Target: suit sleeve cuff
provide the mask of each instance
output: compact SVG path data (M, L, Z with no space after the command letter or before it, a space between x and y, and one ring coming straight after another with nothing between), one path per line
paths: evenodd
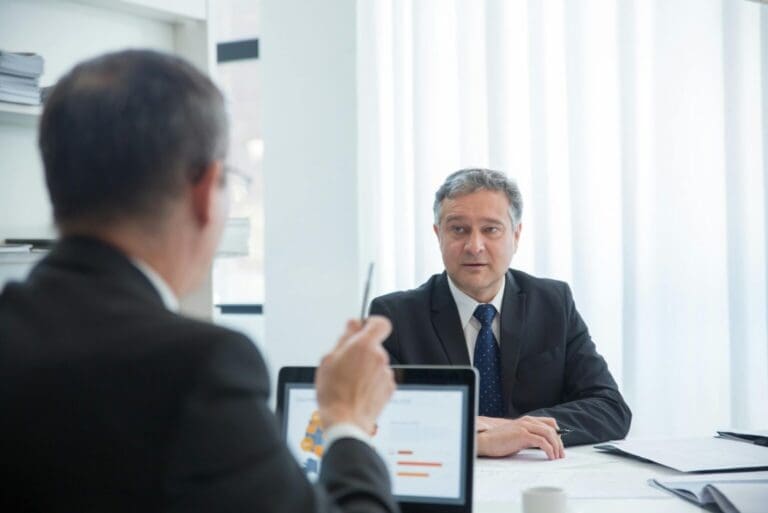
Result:
M351 423L338 423L330 427L325 433L325 442L326 450L330 448L333 443L338 440L344 438L351 438L359 440L369 445L372 445L372 439L365 431L356 425Z

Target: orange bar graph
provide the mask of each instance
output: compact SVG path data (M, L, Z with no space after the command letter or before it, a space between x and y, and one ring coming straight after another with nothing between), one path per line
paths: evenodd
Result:
M397 472L397 476L402 477L415 477L424 478L429 477L429 474L424 472Z
M411 466L437 467L442 467L444 463L436 462L412 461L398 461L396 465Z

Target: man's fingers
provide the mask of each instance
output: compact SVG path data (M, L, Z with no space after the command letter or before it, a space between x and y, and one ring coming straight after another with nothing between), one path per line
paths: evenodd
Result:
M396 389L396 386L394 370L388 366L386 368L386 379L389 386L387 391L388 393L388 398L391 398Z
M386 337L391 331L391 324L386 318L378 317L369 318L364 325L358 319L347 322L345 331L340 337L336 347L330 354L323 358L316 377L318 402L323 425L330 426L340 422L351 422L371 433L377 417L395 390L394 372L389 365L389 357L382 344Z
M518 419L528 424L544 424L556 430L559 428L557 422L554 418L548 417L541 417L525 416Z
M542 422L548 425L557 431L558 427L557 421L553 418L549 417L531 417L534 419Z
M563 444L562 437L555 432L555 438L554 436L555 442L556 442L554 446L557 458L559 459L565 457L564 445Z
M355 338L359 337L372 343L381 343L388 337L392 330L391 322L386 317L374 315L367 318L366 322Z
M561 458L563 453L562 441L556 430L547 423L539 422L530 422L525 427L532 433L546 440L553 451L552 454L555 458Z
M362 327L362 323L356 319L351 319L346 322L345 330L339 338L334 350L342 347L352 338L355 333L359 332Z
M565 457L564 445L561 437L557 433L557 423L555 419L547 417L525 417L521 419L528 430L546 438L555 449L555 451L557 458L561 458Z
M388 355L381 345L381 344L391 332L392 328L391 322L387 318L380 316L370 316L363 325L359 320L348 320L346 327L346 331L343 333L334 349L334 352L344 352L348 349L360 343L359 350L367 351L371 345L378 346L375 354L379 357L374 360L369 360L368 363L379 362L389 363L389 359Z
M552 445L545 437L532 433L529 436L529 440L530 446L535 447L542 449L550 460L557 459L554 447Z
M542 449L550 460L557 459L564 457L564 452L562 441L553 425L554 419L546 421L542 418L530 417L523 417L513 420L478 416L476 422L477 430L478 454L482 456L504 456L515 453L524 448L533 447Z

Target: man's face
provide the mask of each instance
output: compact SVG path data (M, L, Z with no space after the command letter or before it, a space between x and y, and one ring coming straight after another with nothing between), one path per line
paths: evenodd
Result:
M438 239L446 271L456 285L464 292L479 302L490 302L500 288L519 241L521 225L513 230L509 212L509 201L502 191L479 190L472 193L457 197L443 199L439 223L434 229Z

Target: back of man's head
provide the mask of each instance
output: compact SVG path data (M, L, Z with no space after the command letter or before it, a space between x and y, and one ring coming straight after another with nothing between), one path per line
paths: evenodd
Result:
M226 113L221 93L205 75L180 58L148 50L129 50L101 56L79 64L60 79L46 103L40 124L39 143L56 223L63 232L78 226L106 227L115 222L128 220L151 223L164 215L165 210L189 185L199 180L207 165L225 157L228 142Z

